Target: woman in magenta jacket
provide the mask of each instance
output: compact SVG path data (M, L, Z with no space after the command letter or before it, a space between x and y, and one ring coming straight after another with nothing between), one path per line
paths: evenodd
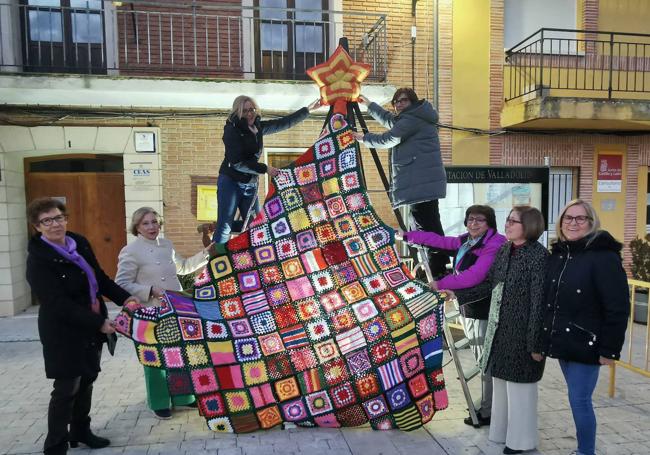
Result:
M471 288L484 281L499 249L507 239L497 232L495 212L491 207L483 205L473 205L466 210L464 222L468 232L457 237L445 237L432 232L413 231L402 234L402 238L409 243L429 246L454 257L453 272L439 280L430 283L433 289L453 290ZM465 334L470 341L473 353L478 362L482 354L490 306L490 296L471 302L460 302L462 315L461 320ZM482 397L480 405L476 412L479 420L479 426L490 425L492 390L492 377L488 374L482 374ZM470 416L463 421L469 425L474 425Z

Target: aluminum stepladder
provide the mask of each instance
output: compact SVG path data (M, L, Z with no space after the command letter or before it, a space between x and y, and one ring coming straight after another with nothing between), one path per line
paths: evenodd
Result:
M449 354L453 361L457 372L457 377L461 385L471 419L474 427L478 428L480 427L475 405L469 389L468 382L475 377L480 376L481 370L473 355L471 357L474 361L469 369L465 370L459 356L458 351L467 347L470 345L470 340L465 336L455 342L451 329L453 328L462 330L460 319L461 314L458 306L458 302L454 301L454 308L448 312L445 306L445 317L443 328L445 340ZM420 268L424 271L429 283L434 280L429 264L426 249L420 245L408 245L417 251L417 262L414 263L413 274ZM409 227L415 227L415 221L410 213L409 216Z

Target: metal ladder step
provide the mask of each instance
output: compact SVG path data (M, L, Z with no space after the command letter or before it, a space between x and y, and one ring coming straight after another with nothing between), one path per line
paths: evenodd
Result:
M463 370L463 374L465 381L468 381L480 374L481 370L478 366L474 366L468 371Z
M461 313L457 308L445 313L445 319L443 327L446 343L445 343L456 369L461 387L468 406L470 417L474 426L478 428L480 426L473 399L468 386L468 381L480 374L480 367L475 363L466 371L462 365L457 351L469 346L470 342L467 337L454 341L451 328L462 328L456 323ZM426 252L422 246L415 246L418 253L417 255L420 262L415 267L422 266L429 281L433 281L433 277L428 262ZM414 221L411 215L409 218L409 225L414 226Z
M459 310L453 310L445 314L445 318L448 320L451 320L457 318L461 314Z
M471 341L467 338L462 338L454 343L454 348L457 350L463 349L468 346L469 346L470 342Z

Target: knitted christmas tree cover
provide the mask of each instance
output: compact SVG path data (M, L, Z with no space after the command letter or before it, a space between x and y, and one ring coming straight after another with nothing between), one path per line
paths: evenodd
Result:
M196 281L192 296L168 292L159 307L126 306L117 319L119 332L133 339L139 361L144 365L166 369L171 394L195 394L201 412L212 430L241 433L270 428L283 422L326 427L356 426L369 422L373 429L415 430L448 405L441 364L443 315L442 299L421 282L414 280L405 266L400 263L394 244L394 230L379 220L360 181L357 144L343 115L333 114L317 142L273 180L262 210L245 232L227 242L225 254L212 259Z

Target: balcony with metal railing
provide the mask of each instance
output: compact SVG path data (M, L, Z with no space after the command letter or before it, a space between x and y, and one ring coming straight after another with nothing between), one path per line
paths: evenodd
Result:
M650 34L603 32L542 28L506 52L507 69L505 99L509 101L535 93L539 95L546 93L564 93L570 96L582 96L611 99L632 98L650 99Z
M306 78L304 70L326 60L336 47L340 37L346 36L350 44L350 53L354 59L371 65L372 70L369 81L384 82L387 74L387 44L386 15L355 11L261 7L249 7L212 0L191 3L130 1L114 2L99 0L27 0L24 5L17 2L0 3L0 72L27 73L64 73L167 77L171 76L237 79L301 80Z
M504 91L505 105L502 114L502 126L572 128L572 121L580 121L583 127L598 129L650 129L650 39L650 35L643 34L547 28L542 28L507 51L504 69Z

